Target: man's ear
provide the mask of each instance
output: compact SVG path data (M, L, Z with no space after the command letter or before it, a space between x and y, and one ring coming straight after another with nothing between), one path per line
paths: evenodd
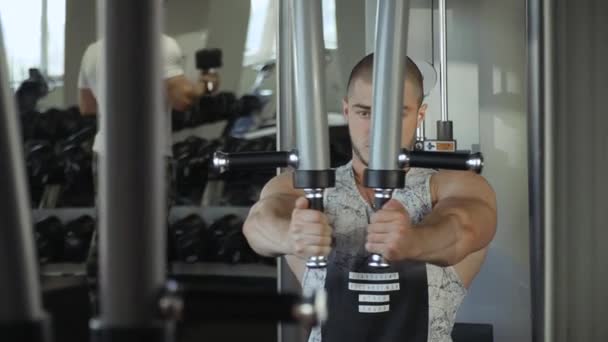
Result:
M342 102L342 109L345 120L348 122L349 116L348 101L347 97L343 97Z
M417 123L417 127L420 127L425 118L428 105L425 103L423 103L420 107L418 111Z

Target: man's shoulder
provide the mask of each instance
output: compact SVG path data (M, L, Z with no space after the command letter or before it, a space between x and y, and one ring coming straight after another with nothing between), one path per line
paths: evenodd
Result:
M176 39L172 37L165 34L162 34L161 39L161 45L164 51L166 52L170 52L178 54L181 54L181 49Z

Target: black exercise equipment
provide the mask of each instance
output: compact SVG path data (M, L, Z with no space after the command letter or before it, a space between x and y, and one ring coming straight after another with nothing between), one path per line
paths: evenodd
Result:
M169 260L190 263L200 262L211 248L205 222L199 215L192 214L175 222L169 226L169 234L168 239L169 245Z
M204 93L208 95L216 92L219 87L220 83L218 69L222 67L222 52L220 49L209 48L196 51L195 58L196 67L200 72L200 81L203 85Z
M85 215L66 223L64 230L63 257L63 262L76 263L82 263L86 261L95 228L95 221L91 216Z
M28 73L29 77L20 84L16 91L15 96L17 104L17 108L20 113L29 112L36 109L38 101L47 95L49 91L48 84L39 69L35 68L29 68Z
M36 247L37 247L38 257L40 264L45 264L55 262L60 262L63 255L64 239L64 230L61 222L56 216L50 216L37 222L34 227Z

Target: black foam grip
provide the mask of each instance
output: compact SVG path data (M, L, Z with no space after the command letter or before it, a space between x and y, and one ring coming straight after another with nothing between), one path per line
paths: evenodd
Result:
M228 162L228 166L230 170L239 169L261 169L270 168L289 167L289 152L274 151L272 152L254 152L232 153L227 154Z
M462 170L468 170L472 168L468 163L469 160L473 158L479 158L480 154L475 154L452 152L440 152L418 151L408 152L409 156L409 167L426 168L439 169Z

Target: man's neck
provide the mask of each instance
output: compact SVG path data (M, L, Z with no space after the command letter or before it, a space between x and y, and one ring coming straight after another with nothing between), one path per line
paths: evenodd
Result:
M371 206L373 195L374 190L366 187L363 182L363 177L364 171L367 166L358 158L355 155L352 160L352 165L355 182L357 186L359 192L368 204L370 204Z
M368 167L358 158L353 156L352 161L352 166L355 179L358 185L359 184L363 184L363 176L364 170Z

